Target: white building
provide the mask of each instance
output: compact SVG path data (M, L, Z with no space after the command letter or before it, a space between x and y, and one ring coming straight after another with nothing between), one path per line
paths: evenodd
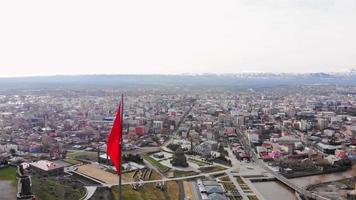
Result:
M17 151L18 149L18 145L12 144L5 144L1 145L0 143L0 152L10 152L11 149L13 149Z
M153 121L153 128L157 130L160 130L163 126L163 121Z
M318 126L319 130L323 130L328 127L328 120L323 118L319 118L318 121Z
M259 135L255 132L248 132L247 135L248 139L250 143L255 144L260 142Z

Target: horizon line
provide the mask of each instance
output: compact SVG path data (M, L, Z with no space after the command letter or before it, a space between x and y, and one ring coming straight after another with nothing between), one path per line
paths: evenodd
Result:
M304 72L274 72L252 71L245 71L230 73L210 73L206 72L198 73L121 73L123 74L117 73L99 73L77 74L70 74L72 73L64 74L34 74L16 75L12 75L6 76L0 75L0 79L7 78L28 78L45 77L66 76L119 76L117 75L126 76L136 76L134 75L143 76L192 76L213 75L228 75L249 74L295 74L297 75L310 74L327 73L325 74L332 73L345 73L353 71L356 71L356 68L348 68L350 69L339 71L326 71Z

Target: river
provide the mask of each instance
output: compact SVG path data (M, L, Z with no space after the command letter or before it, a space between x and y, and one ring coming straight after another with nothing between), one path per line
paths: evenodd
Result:
M307 187L305 186L316 184L325 182L329 182L338 180L346 178L355 177L356 175L356 167L353 168L346 171L328 174L318 175L305 177L290 179L293 183L301 187Z
M294 191L287 187L283 184L277 181L272 181L270 182L254 182L253 184L260 193L265 199L266 200L295 200L297 199L294 193ZM351 177L356 176L356 172L355 168L344 172L340 172L336 173L320 175L306 177L290 179L293 183L301 187L305 187L311 184L315 184L323 182L328 182Z
M283 184L277 181L273 181L269 182L254 182L253 184L259 192L265 199L266 200L297 200L297 199L293 190L290 189Z

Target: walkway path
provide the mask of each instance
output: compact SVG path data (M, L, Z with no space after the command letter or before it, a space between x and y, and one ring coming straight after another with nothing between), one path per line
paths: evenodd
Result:
M235 177L229 172L227 173L231 181L232 181L235 186L235 187L238 191L243 199L244 200L248 200L248 198L246 194L245 194L240 186L237 181Z
M16 188L13 186L11 181L4 181L0 180L0 197L1 199L12 200L16 200Z
M94 194L97 188L96 186L87 186L85 187L86 189L86 195L81 199L84 200L89 200Z
M183 182L181 179L179 182L178 180L179 190L179 200L184 200L185 196L185 192Z
M162 180L155 180L141 181L139 182L145 184L148 183L155 183L165 181L174 181L185 180L198 178L206 176L212 176L217 175L223 173L225 173L229 170L222 170L224 171L220 171L208 173L204 173L197 175L190 176L184 177L171 178L167 178ZM130 185L138 182L123 182L122 185ZM104 186L108 186L110 187L118 184L103 184Z

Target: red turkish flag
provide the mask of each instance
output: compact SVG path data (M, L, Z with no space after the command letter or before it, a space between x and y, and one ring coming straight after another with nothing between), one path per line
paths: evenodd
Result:
M117 174L120 176L121 172L121 151L122 131L122 127L123 123L122 114L122 101L121 101L115 118L111 132L108 137L107 146L107 153L116 169Z

